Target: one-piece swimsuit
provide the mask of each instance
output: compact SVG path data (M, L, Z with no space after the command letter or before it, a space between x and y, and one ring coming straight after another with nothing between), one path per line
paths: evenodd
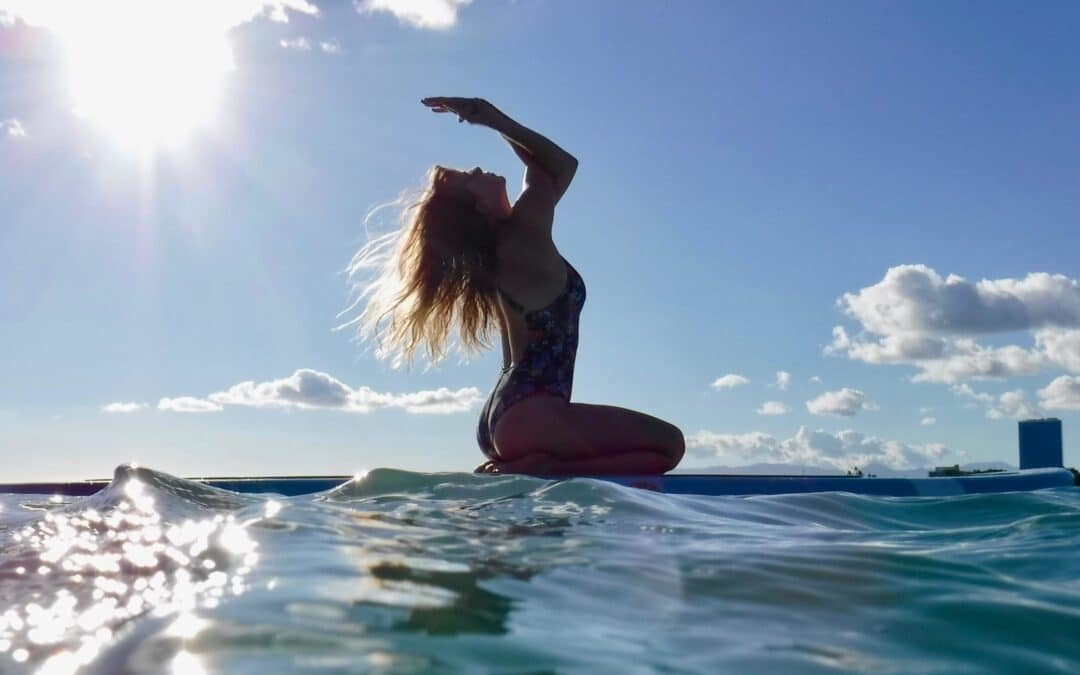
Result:
M509 306L522 313L527 327L528 343L520 360L503 368L500 375L481 412L477 433L478 444L485 455L492 459L497 459L492 438L499 418L513 405L529 397L540 395L553 395L570 401L578 339L579 318L587 294L583 279L566 259L562 258L567 270L567 279L563 292L546 307L528 312L499 288L499 293Z

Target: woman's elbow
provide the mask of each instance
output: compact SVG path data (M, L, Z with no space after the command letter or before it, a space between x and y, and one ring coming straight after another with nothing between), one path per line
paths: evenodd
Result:
M569 185L576 173L578 165L577 159L571 156L565 167L559 173L556 179L556 183L559 188L561 188L560 192L564 190Z

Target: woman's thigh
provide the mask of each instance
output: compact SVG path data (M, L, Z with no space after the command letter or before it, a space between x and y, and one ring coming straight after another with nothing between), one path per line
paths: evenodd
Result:
M555 396L535 396L519 402L503 413L493 432L493 440L500 459L509 461L531 453L542 452L561 459L579 459L635 451L650 450L681 459L684 448L683 434L677 427L661 419L636 411L616 406L568 402Z

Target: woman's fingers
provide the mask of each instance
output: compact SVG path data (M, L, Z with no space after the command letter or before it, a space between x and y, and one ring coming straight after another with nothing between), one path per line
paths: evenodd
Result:
M435 106L445 106L453 100L447 97L446 97L429 97L420 100L424 105Z
M475 99L458 97L427 97L420 100L424 105L429 106L433 112L457 114L460 123L468 121L471 123L478 112L478 103L479 99Z
M423 104L434 108L439 107L451 110L455 110L469 107L471 99L456 97L428 97L420 100Z

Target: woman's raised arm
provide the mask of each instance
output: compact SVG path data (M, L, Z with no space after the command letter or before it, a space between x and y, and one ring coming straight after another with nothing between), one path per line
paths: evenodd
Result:
M543 170L554 183L555 202L564 194L575 174L578 162L575 157L544 136L518 123L483 98L432 97L421 100L436 112L452 112L458 115L460 120L489 127L500 133L527 166L525 182L530 183L529 170Z

